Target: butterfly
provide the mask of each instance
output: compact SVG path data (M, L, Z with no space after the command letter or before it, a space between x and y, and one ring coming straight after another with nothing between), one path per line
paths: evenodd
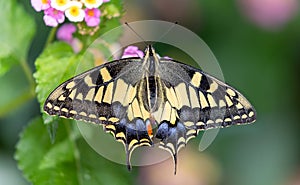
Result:
M154 146L154 139L159 140L160 147L170 152L174 161L175 174L177 169L177 155L180 149L186 145L190 139L196 137L200 131L204 131L213 128L221 128L236 125L251 123L256 120L256 111L246 98L239 91L201 70L172 59L161 58L157 55L153 46L148 45L143 58L135 57L116 60L93 68L66 81L53 90L46 100L44 106L44 111L51 115L94 123L103 125L104 129L112 134L116 140L124 144L128 169L131 169L130 158L135 148L142 146Z

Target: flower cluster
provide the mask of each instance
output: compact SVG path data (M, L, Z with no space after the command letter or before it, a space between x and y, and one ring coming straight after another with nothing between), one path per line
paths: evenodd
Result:
M133 45L126 47L124 50L122 55L121 56L122 59L126 58L135 57L143 58L144 56L144 52L140 50L139 49L137 46L131 46ZM159 54L156 54L158 58L162 58L164 59L171 60L173 59L167 56L160 57Z
M87 26L91 27L95 27L99 25L100 21L101 12L99 8L102 4L111 1L109 0L31 0L31 3L34 9L39 12L44 10L44 18L43 16L44 21L47 26L55 27L64 22L66 17L71 22L85 22Z
M139 50L139 48L135 46L129 46L125 48L123 53L121 57L122 58L138 57L143 58L144 56L144 55L143 51Z

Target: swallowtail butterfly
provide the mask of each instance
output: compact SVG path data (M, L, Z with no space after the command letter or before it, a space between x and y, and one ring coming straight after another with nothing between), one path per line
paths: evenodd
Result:
M143 146L152 146L154 138L160 140L160 147L170 152L174 160L176 174L177 154L180 149L185 146L190 139L197 136L198 132L213 128L219 128L255 122L256 112L247 99L240 93L232 87L206 73L201 70L171 59L159 58L150 44L145 51L145 56L141 58L136 57L117 60L96 67L74 77L63 83L54 90L45 101L44 110L50 115L57 115L61 117L84 121L102 125L106 131L112 133L116 140L124 144L127 157L127 164L129 169L131 168L130 159L131 154L136 147Z

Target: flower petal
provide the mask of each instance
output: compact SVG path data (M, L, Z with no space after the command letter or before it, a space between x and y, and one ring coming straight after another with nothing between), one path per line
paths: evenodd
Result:
M76 26L71 23L67 23L63 25L57 30L57 31L56 35L57 39L65 41L69 43L71 43L71 42L73 38L73 33L76 32Z
M50 1L48 0L31 0L31 4L34 9L38 12L41 12L39 11L44 10L50 7Z
M81 3L77 1L71 1L73 2L69 3L70 4L69 8L65 11L65 14L70 21L75 22L80 22L84 20L85 14L84 10L80 8L82 8L82 3Z
M103 0L83 0L84 5L88 8L90 9L94 8L98 8L103 2Z
M49 26L54 27L58 26L58 23L56 19L49 15L44 15L43 19L46 25Z
M125 48L123 54L121 58L137 57L143 58L144 57L144 53L140 50L139 51L138 47L134 46L127 46L129 47Z
M68 8L71 1L69 0L51 0L51 7L61 11L64 11Z

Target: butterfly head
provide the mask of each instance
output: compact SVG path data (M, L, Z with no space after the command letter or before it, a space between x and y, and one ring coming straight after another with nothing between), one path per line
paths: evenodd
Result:
M147 46L145 50L145 56L149 57L154 56L156 56L156 53L154 47L150 44L148 45Z
M143 59L144 61L144 66L147 70L149 75L152 76L156 73L157 67L159 62L159 58L155 51L155 50L152 45L148 45L146 49L145 50L145 55Z

